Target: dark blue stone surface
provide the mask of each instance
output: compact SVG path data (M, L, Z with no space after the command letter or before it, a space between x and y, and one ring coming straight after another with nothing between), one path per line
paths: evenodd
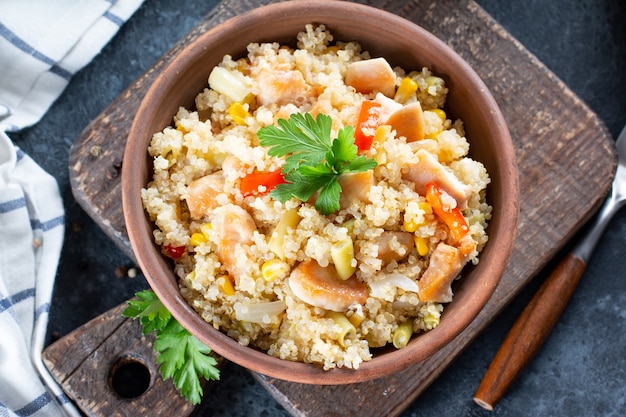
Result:
M544 347L492 413L473 404L472 397L486 369L510 327L548 271L539 275L501 315L452 364L404 413L403 417L438 416L626 416L626 215L624 211L614 219L596 251L571 301ZM216 0L151 0L146 2L93 62L77 75L40 123L29 129L11 136L15 143L58 179L64 197L67 217L67 232L56 284L49 328L49 340L67 333L94 317L130 298L136 291L147 286L141 275L134 279L116 277L116 268L132 266L131 262L100 230L73 199L68 178L68 158L70 146L87 124L216 5ZM618 135L626 121L626 4L623 0L476 0L501 24L544 63L599 115L614 136ZM234 365L229 365L215 391L208 396L198 414L204 416L284 416L289 415L247 372Z

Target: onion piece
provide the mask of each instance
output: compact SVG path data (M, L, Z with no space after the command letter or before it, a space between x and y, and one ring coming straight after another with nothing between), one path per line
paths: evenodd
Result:
M405 291L418 292L418 286L415 280L412 279L405 275L397 273L382 275L382 278L369 282L370 290L370 296L383 299L389 301L393 301L396 288L399 288Z
M277 316L285 310L286 306L285 302L281 300L269 302L252 302L245 304L238 304L234 306L235 310L235 316L237 320L262 324L270 322L272 317Z

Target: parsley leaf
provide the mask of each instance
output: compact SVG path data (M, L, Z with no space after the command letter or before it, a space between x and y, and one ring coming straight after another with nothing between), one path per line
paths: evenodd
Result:
M261 145L269 147L268 155L286 158L282 171L287 183L280 184L269 194L278 201L284 202L293 197L305 202L319 191L315 205L319 212L326 215L338 211L341 187L338 181L339 175L351 172L362 172L373 168L378 164L374 160L358 154L358 149L354 142L354 128L350 126L340 129L336 138L331 140L332 118L326 114L318 114L315 119L311 114L294 113L287 119L278 119L278 126L267 126L260 129L258 135Z
M215 380L220 379L220 373L217 367L217 361L211 354L212 350L201 342L184 328L178 322L164 306L153 291L146 290L136 293L136 299L128 301L128 307L122 312L122 316L141 320L143 334L156 331L156 339L154 343L154 350L158 353L157 362L161 373L164 379L172 378L175 386L183 396L193 404L199 404L203 393L200 378Z
M276 186L274 190L271 191L270 195L277 200L284 202L293 197L295 197L302 201L307 201L322 187L328 182L332 174L328 174L328 176L315 173L307 174L306 172L294 171L285 175L285 182Z
M293 113L288 120L282 118L278 120L278 126L267 126L259 130L258 134L263 146L270 146L269 155L280 157L291 154L286 160L286 164L283 168L283 173L296 169L300 164L309 165L317 165L331 148L330 133L332 121L327 115L327 119L318 117L316 121L309 113L304 114Z
M328 153L326 157L327 163L338 171L342 169L345 164L357 157L357 153L358 149L354 143L354 131L352 127L348 127L340 130L338 133L338 137L332 142L331 152Z
M159 300L154 292L150 291L144 291L136 293L137 300L129 300L127 307L122 314L126 317L137 318L141 319L143 333L147 334L153 331L158 331L164 328L172 318L171 314Z
M339 203L341 188L336 176L335 176L322 188L318 197L315 204L316 208L323 214L329 214L337 211L341 208Z

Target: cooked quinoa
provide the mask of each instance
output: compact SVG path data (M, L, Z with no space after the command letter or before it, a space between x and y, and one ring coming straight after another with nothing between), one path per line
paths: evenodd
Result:
M285 360L318 364L329 370L336 367L358 368L360 363L372 359L373 349L392 343L400 349L410 336L437 327L445 304L452 299L451 283L466 263L478 263L478 255L487 241L486 229L492 208L486 203L486 188L491 180L482 164L468 157L469 146L460 120L450 120L443 110L447 92L444 80L424 68L415 71L392 67L392 91L385 96L375 87L371 92L346 81L352 62L374 62L357 42L336 42L325 26L308 25L297 36L296 49L274 43L249 44L245 58L226 56L210 74L208 86L196 96L195 110L180 108L172 126L154 135L148 150L153 159L154 178L142 192L143 204L155 226L154 240L172 260L182 295L204 320L234 339ZM241 189L242 178L254 173L280 171L285 159L268 155L268 148L260 145L257 131L295 113L325 114L331 117L333 134L345 126L355 126L364 101L377 101L392 111L418 102L424 128L418 140L410 140L382 118L367 155L378 163L365 186L360 182L343 184L341 210L322 216L312 201L303 202L293 198L283 203L273 198L263 185L245 197ZM448 223L427 200L423 186L426 181L439 183L444 210L460 212L468 228L460 238L451 230L459 225Z

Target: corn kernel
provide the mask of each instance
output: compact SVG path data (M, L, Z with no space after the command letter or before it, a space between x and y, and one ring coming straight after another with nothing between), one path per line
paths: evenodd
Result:
M202 232L205 236L209 236L208 235L212 229L212 224L210 223L205 223L200 226L201 233Z
M326 48L326 52L329 53L334 52L332 53L337 53L339 51L339 47L335 45L334 45Z
M447 116L444 110L437 108L433 109L430 110L430 111L436 114L440 119L442 123L445 123L447 118Z
M409 221L404 221L403 225L403 229L407 232L409 232L411 233L416 231L418 227L418 225L415 221L411 220L407 220Z
M437 139L439 135L442 131L443 130L437 130L439 131L429 133L424 136L425 138L426 139L437 140Z
M246 120L247 117L251 116L244 106L239 102L235 102L229 106L228 113L237 124L245 126L247 125Z
M176 120L175 124L176 128L176 130L181 132L184 134L189 132L189 130L183 126L180 122L181 121Z
M230 296L234 295L235 294L235 290L231 277L227 275L224 275L218 279L218 285L220 289L225 295Z
M394 100L398 102L403 104L416 92L418 88L418 84L412 79L408 77L406 77L401 80L398 89L395 95Z
M243 100L241 102L242 104L246 104L250 105L256 98L256 97L254 94L250 93L249 94L245 96Z
M204 234L199 232L196 232L191 235L190 240L190 244L195 247L207 242L207 238Z
M245 60L243 59L242 59L237 62L237 71L238 71L245 75L248 71L248 66Z
M414 239L416 248L419 255L422 256L426 256L429 252L429 248L427 239L423 237L417 236Z
M289 273L290 269L289 265L285 262L279 259L270 259L264 263L261 267L261 274L263 278L266 282L271 282L278 278L283 278Z
M375 132L374 138L374 142L378 143L382 143L386 141L388 136L391 132L392 128L391 129L391 125L381 125L379 126L378 126Z
M425 215L428 214L432 214L432 209L431 205L427 202L423 201L418 203L418 207L423 211Z

